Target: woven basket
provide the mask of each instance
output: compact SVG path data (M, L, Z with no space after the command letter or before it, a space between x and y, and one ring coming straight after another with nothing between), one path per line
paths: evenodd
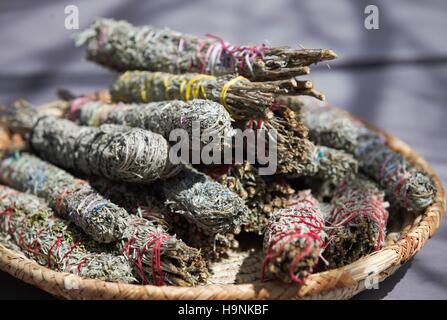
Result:
M406 223L388 233L387 244L382 250L366 256L342 268L314 274L307 278L306 285L287 284L277 281L259 282L259 272L261 256L260 250L251 250L230 253L229 258L212 266L214 274L209 285L193 287L185 287L121 284L82 278L71 274L56 272L39 265L20 254L6 248L0 244L0 269L25 282L41 289L59 298L72 299L188 299L192 300L209 299L347 299L366 289L374 281L381 281L388 277L418 252L439 227L445 211L445 201L444 190L440 180L430 165L407 145L395 137L384 133L391 148L405 156L411 163L427 172L433 179L438 190L433 204L426 209L424 213L417 216L408 215ZM13 140L9 139L5 131L0 129L0 148L4 148L8 144L15 144Z

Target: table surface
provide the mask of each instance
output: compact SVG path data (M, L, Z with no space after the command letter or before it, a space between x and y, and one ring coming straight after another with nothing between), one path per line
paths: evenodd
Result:
M2 0L0 4L0 104L7 104L18 98L25 98L37 104L54 99L55 88L68 88L79 94L105 87L114 78L114 74L83 59L84 50L75 48L71 39L73 31L64 29L65 5L76 5L79 9L80 29L89 25L95 17L102 16L128 20L135 24L153 24L199 35L206 33L216 34L233 43L256 43L265 42L271 45L301 45L307 47L330 47L340 55L337 61L317 66L309 77L318 89L326 93L327 99L331 104L345 109L401 138L432 164L446 186L447 178L447 44L445 40L447 21L447 2L442 0L418 1L300 1L286 0L247 2L232 0L220 1L178 0L156 1L105 0L93 1L82 0L58 1L41 0L37 2L10 0ZM447 229L444 223L437 233L414 258L381 284L377 290L368 290L358 295L355 299L447 299ZM0 299L52 299L50 295L23 283L4 273L0 273ZM369 3L379 7L379 30L366 30L364 26L364 9Z

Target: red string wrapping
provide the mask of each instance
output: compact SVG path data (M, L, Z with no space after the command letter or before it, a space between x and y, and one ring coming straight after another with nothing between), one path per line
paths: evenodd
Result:
M385 239L386 226L389 214L386 208L388 205L384 200L384 195L373 182L367 180L362 178L355 179L357 180L342 183L337 189L331 202L332 208L328 221L328 239L325 250L324 255L328 261L330 267L339 267L352 262L364 255L381 249Z
M123 251L131 262L133 259L132 267L133 271L138 265L139 272L143 283L146 284L151 283L147 277L143 261L143 257L147 251L151 251L150 257L151 261L151 272L153 283L160 286L164 284L164 273L162 269L161 256L161 248L164 242L172 238L170 235L162 232L158 232L151 234L146 235L146 244L139 249L136 244L136 237L134 236L130 237L123 247Z
M7 246L17 251L21 251L26 256L33 259L39 264L58 271L77 274L83 277L99 279L106 281L130 283L136 280L131 271L128 261L122 256L115 255L106 248L98 246L95 242L85 236L79 229L68 222L55 216L47 204L37 197L26 193L18 192L11 192L13 189L0 185L0 236ZM88 261L88 268L80 269Z
M264 239L265 256L262 267L261 280L265 279L266 270L278 277L287 282L295 282L302 285L306 276L311 273L318 262L320 253L326 236L324 229L324 219L318 201L311 195L310 191L301 191L295 200L290 202L292 207L279 210L274 213L270 219Z

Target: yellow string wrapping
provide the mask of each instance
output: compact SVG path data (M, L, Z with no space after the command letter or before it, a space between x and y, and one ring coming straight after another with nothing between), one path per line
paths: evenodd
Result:
M226 102L227 97L227 93L230 87L236 83L236 82L244 80L248 80L246 78L242 76L238 76L230 80L224 84L220 93L220 101L223 106L228 110L228 106Z
M169 97L170 82L173 77L174 76L167 76L164 80L165 96L166 100L170 100Z
M201 75L201 74L193 77L189 80L186 86L185 99L183 100L187 101L199 98L199 94L201 90L202 94L205 91L203 87L203 84L200 83L200 81L207 80L214 80L217 78L216 77L208 75Z
M186 84L187 84L187 80L185 79L183 79L180 86L180 99L182 100L186 100L186 97L184 96L184 92Z
M146 102L147 100L147 93L145 84L143 83L144 84L140 85L140 94L143 101ZM136 81L135 83L137 83Z

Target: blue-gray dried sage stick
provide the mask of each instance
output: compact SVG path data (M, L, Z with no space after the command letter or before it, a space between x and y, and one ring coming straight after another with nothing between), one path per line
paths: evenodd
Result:
M430 177L424 172L411 165L401 154L393 150L387 145L386 140L382 135L372 130L355 120L345 112L329 107L309 106L303 108L303 121L309 129L311 139L328 146L345 150L353 154L359 163L359 169L377 182L385 191L388 199L393 207L401 207L411 211L421 211L431 204L437 191L434 183Z
M166 140L161 135L139 128L132 128L116 125L104 125L98 128L79 126L68 120L47 116L42 116L35 121L29 141L32 148L43 158L66 169L73 170L89 175L93 174L103 176L112 180L142 183L148 183L158 179L170 177L176 173L176 166L169 161L169 146Z
M309 130L309 136L311 140L317 144L347 151L352 153L355 149L357 144L357 140L360 132L360 124L352 120L344 111L331 107L323 107L306 104L300 105L301 117L304 124Z
M98 242L108 243L120 239L128 224L129 215L126 211L106 199L99 194L85 181L77 179L65 171L40 159L33 155L25 153L20 154L16 153L1 160L0 165L0 181L18 190L31 193L46 200L58 215L71 221Z
M221 38L209 35L201 38L192 35L184 34L165 28L156 28L152 26L134 26L124 21L116 21L112 19L98 18L93 25L76 36L76 42L78 46L86 44L88 59L117 70L131 70L135 69L176 73L195 72L220 75L225 74L240 74L257 81L291 78L300 75L309 73L309 65L321 61L334 59L337 55L330 49L295 49L288 47L269 47L265 45L247 46L237 46L224 42Z
M77 228L69 223L54 216L52 210L46 206L42 200L32 195L20 192L0 184L0 234L18 249L28 257L34 260L39 264L57 271L71 273L83 277L115 282L131 283L135 281L128 261L122 256L117 256L106 252L100 245L89 239Z
M354 154L359 161L361 168L367 175L375 180L384 189L389 200L392 206L402 207L410 211L421 211L430 205L433 201L437 191L436 187L432 179L425 173L414 167L399 153L394 151L387 146L383 137L365 128L363 135L359 136L357 147Z
M70 113L72 119L77 121L81 125L94 126L98 126L102 124L114 124L145 129L162 135L165 139L169 140L171 132L176 129L182 129L186 131L190 138L190 148L193 149L193 139L194 135L200 134L200 144L196 147L201 147L207 144L211 136L220 144L228 143L230 138L234 133L231 122L233 122L229 114L223 106L218 103L208 100L197 99L186 102L179 100L156 102L145 104L109 104L98 101L93 101L81 96L71 102ZM199 132L192 131L200 129Z
M117 184L103 178L97 177L93 177L88 180L92 186L108 199L127 210L131 214L143 217L161 227L165 228L169 234L175 234L177 238L182 240L189 246L195 248L200 249L202 256L207 259L207 262L217 260L223 256L231 249L237 248L239 244L235 237L234 232L229 233L212 235L204 233L201 229L194 224L189 222L184 216L171 211L163 202L158 190L155 188L141 188L141 186L133 184Z
M188 166L184 166L184 169L175 177L163 181L161 187L167 204L173 212L183 215L187 220L196 225L208 234L213 234L229 232L238 228L246 220L248 213L248 209L243 201L238 195L231 191L226 187L215 181L206 175Z
M315 145L310 141L305 140L305 144L307 147L302 161L296 163L297 170L296 171L298 174L291 175L297 177L304 176L315 177L337 183L338 182L351 178L357 174L358 168L358 162L352 155L343 151L323 146Z

